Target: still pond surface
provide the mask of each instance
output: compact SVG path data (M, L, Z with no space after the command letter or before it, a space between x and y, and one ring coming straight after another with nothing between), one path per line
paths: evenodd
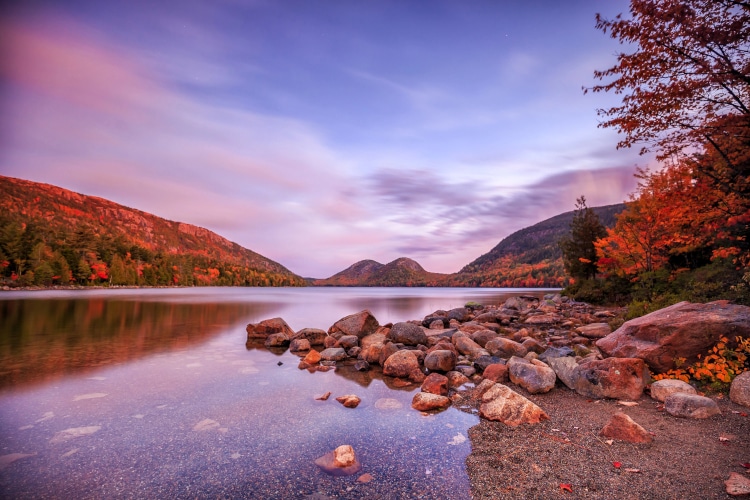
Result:
M198 288L174 289L0 292L0 498L470 498L464 461L470 450L467 430L477 423L477 416L452 409L426 416L409 406L418 386L398 388L377 369L362 374L349 367L314 373L298 369L298 356L245 346L247 323L281 315L295 331L308 326L324 329L348 314L369 308L381 324L420 318L436 310L460 307L469 300L493 305L514 294L544 294L545 290L398 288ZM313 461L341 444L351 444L363 466L360 473L347 477L327 476ZM356 409L345 408L333 399L344 394L357 394L363 401ZM329 401L317 401L314 396L332 391ZM373 478L368 482L356 481L365 472Z

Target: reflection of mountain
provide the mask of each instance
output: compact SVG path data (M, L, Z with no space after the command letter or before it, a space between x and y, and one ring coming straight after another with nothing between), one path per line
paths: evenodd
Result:
M257 305L242 303L202 303L198 304L117 300L92 298L88 299L48 300L0 300L0 388L52 379L71 373L136 359L152 353L176 350L204 342L223 330L236 324L253 314L264 314Z

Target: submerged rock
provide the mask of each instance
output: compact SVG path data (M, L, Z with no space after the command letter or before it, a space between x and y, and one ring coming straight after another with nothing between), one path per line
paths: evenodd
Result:
M334 450L329 452L315 460L315 464L327 473L336 476L345 476L352 475L360 471L362 467L361 463L359 462L353 449L350 445L341 445Z

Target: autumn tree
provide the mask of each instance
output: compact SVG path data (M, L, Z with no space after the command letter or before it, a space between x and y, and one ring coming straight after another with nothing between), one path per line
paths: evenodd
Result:
M576 211L570 226L570 233L559 241L559 245L563 255L563 261L566 272L576 279L588 279L596 277L597 271L597 256L594 242L606 235L606 229L601 223L598 216L591 208L587 207L585 197L581 196L576 202Z
M734 193L747 198L750 192L747 180L750 169L750 2L745 0L631 0L629 20L619 15L612 19L606 19L597 14L597 28L635 50L629 53L620 53L614 66L594 73L602 83L584 91L611 92L624 96L620 105L597 111L604 120L599 126L613 128L625 135L617 147L641 146L641 152L655 151L659 159L703 153L715 154L720 161L700 162L701 171L725 193Z

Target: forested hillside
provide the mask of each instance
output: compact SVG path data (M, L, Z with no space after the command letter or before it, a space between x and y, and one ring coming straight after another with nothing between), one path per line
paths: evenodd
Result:
M171 221L103 199L84 195L50 185L0 176L0 280L7 285L128 285L152 285L301 286L306 282L281 265L201 227Z

